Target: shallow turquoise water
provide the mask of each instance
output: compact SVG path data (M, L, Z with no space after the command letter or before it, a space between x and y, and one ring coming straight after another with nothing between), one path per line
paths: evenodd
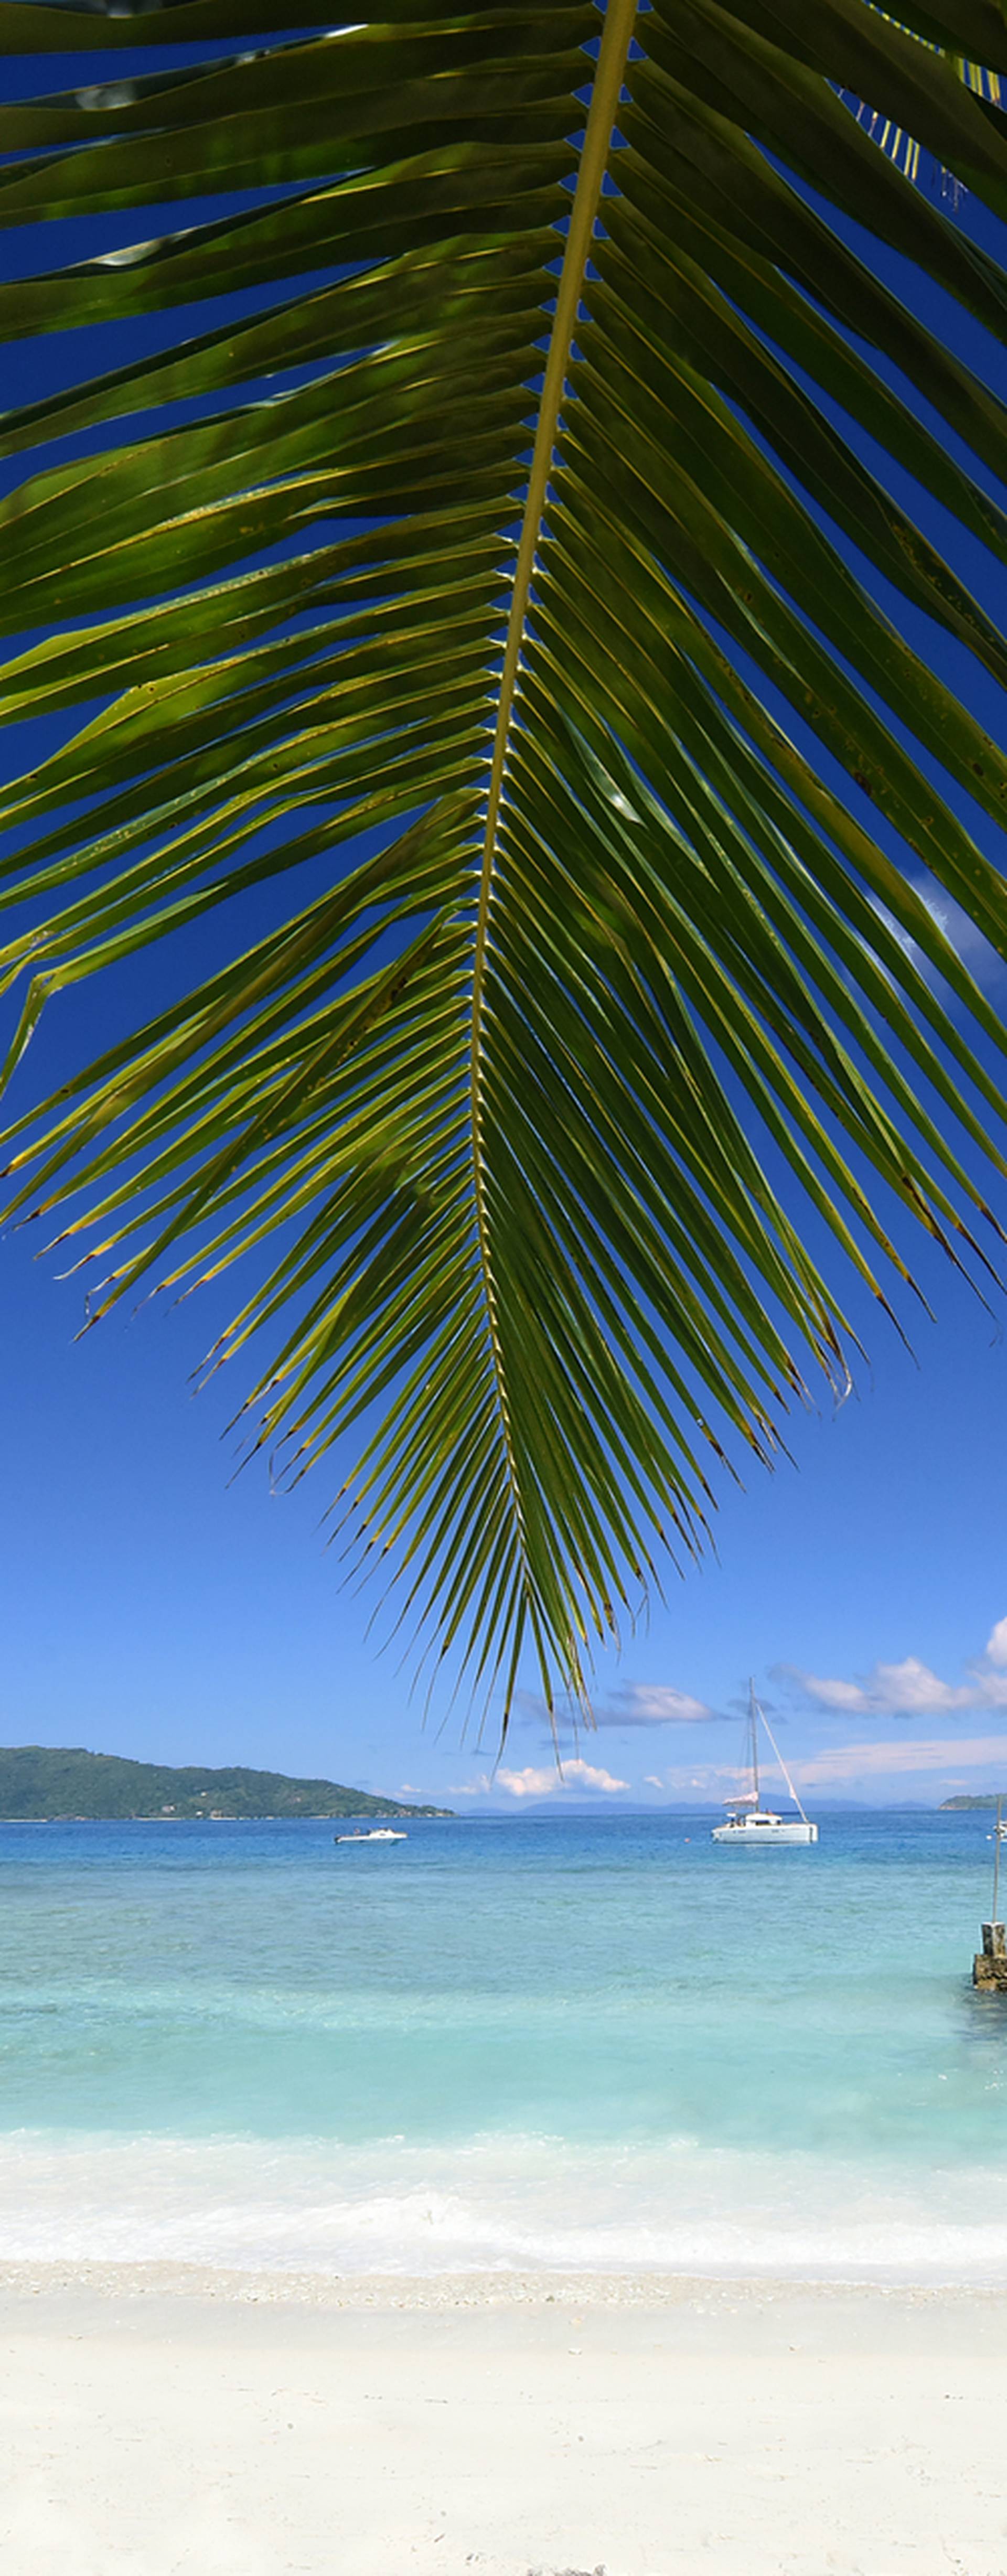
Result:
M1007 2003L973 1993L968 1974L990 1888L989 1816L830 1815L817 1850L740 1853L713 1846L706 1819L559 1818L414 1824L404 1844L336 1850L327 1824L0 1827L5 1936L0 1952L0 2251L417 2270L507 2265L720 2267L955 2277L1007 2271Z

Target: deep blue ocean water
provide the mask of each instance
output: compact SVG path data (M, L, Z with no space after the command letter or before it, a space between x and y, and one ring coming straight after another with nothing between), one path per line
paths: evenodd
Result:
M974 1993L969 1970L992 1880L989 1814L823 1813L818 1848L749 1853L712 1845L708 1817L569 1817L414 1823L404 1843L337 1849L327 1823L0 1826L0 2257L149 2258L322 2269L661 2268L920 2278L1007 2278L1007 2000Z

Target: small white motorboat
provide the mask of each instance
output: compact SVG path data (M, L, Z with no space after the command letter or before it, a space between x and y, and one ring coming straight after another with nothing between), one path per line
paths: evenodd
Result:
M334 1843L341 1845L352 1845L379 1842L395 1842L409 1838L404 1831L390 1828L377 1828L362 1832L334 1836Z
M712 1838L719 1843L747 1849L797 1844L806 1845L818 1843L819 1827L807 1817L754 1690L754 1682L750 1681L748 1736L748 1763L751 1785L739 1795L724 1802L729 1812L724 1822L712 1829ZM761 1721L798 1813L791 1818L766 1808L761 1801L758 1756L758 1728Z

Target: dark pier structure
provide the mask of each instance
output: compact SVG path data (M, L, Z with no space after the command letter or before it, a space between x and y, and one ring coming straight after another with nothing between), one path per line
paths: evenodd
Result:
M1007 1994L1007 1927L998 1918L999 1875L1001 1847L1005 1829L1002 1824L1002 1800L998 1797L994 1837L994 1863L992 1919L982 1924L982 1949L973 1958L973 1986Z
M973 1965L973 1984L977 1987L1000 1990L1007 1995L1007 1928L1004 1923L995 1921L982 1924L982 1950L975 1955Z

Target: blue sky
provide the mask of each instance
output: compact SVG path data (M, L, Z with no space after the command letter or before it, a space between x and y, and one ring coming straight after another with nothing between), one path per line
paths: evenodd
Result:
M409 1678L367 1632L376 1599L347 1594L319 1523L337 1476L330 1464L293 1497L274 1498L261 1463L229 1482L235 1459L224 1429L237 1397L218 1380L193 1400L188 1379L236 1301L233 1286L176 1307L116 1316L76 1343L83 1301L79 1281L59 1281L28 1230L0 1250L0 1305L6 1384L2 1535L4 1649L0 1675L0 1739L91 1746L169 1761L252 1762L435 1799L461 1808L708 1802L729 1794L738 1757L741 1701L752 1671L793 1769L815 1800L936 1800L955 1791L1007 1787L1007 1484L1003 1307L994 1321L935 1251L916 1245L912 1257L937 1316L914 1315L912 1357L880 1315L847 1298L870 1355L847 1404L791 1420L792 1463L720 1491L716 1556L682 1582L669 1571L666 1598L596 1673L597 1732L580 1739L560 1783L541 1707L524 1699L498 1767L493 1716L479 1747L455 1711L410 1697ZM142 992L68 998L34 1050L40 1086L125 1008L150 1009L169 970L155 951ZM77 370L66 343L26 346L18 400ZM977 962L1002 1008L1007 979L988 959ZM79 372L117 361L93 339ZM116 218L122 240L146 226ZM201 306L194 328L209 327L217 312Z
M929 1284L939 1320L918 1325L916 1365L880 1318L869 1326L873 1368L841 1411L810 1413L791 1424L795 1463L755 1477L743 1494L721 1487L717 1560L667 1587L667 1601L598 1673L598 1732L580 1743L580 1758L625 1788L597 1786L575 1772L556 1787L546 1726L533 1700L520 1709L494 1786L486 1787L497 1746L462 1743L460 1718L409 1700L409 1679L364 1634L374 1601L346 1595L318 1522L330 1494L325 1474L290 1498L272 1497L261 1464L230 1481L233 1445L221 1436L230 1409L219 1381L193 1399L186 1383L220 1317L207 1301L113 1318L75 1343L83 1307L79 1282L57 1282L24 1233L4 1247L2 1315L8 1386L2 1549L6 1598L0 1736L6 1742L76 1743L163 1760L247 1761L475 1807L490 1803L527 1813L529 1797L658 1805L727 1795L741 1735L737 1707L751 1670L771 1707L789 1765L825 1798L918 1799L1007 1784L1007 1665L983 1654L1007 1608L1005 1344L968 1291L935 1259Z

